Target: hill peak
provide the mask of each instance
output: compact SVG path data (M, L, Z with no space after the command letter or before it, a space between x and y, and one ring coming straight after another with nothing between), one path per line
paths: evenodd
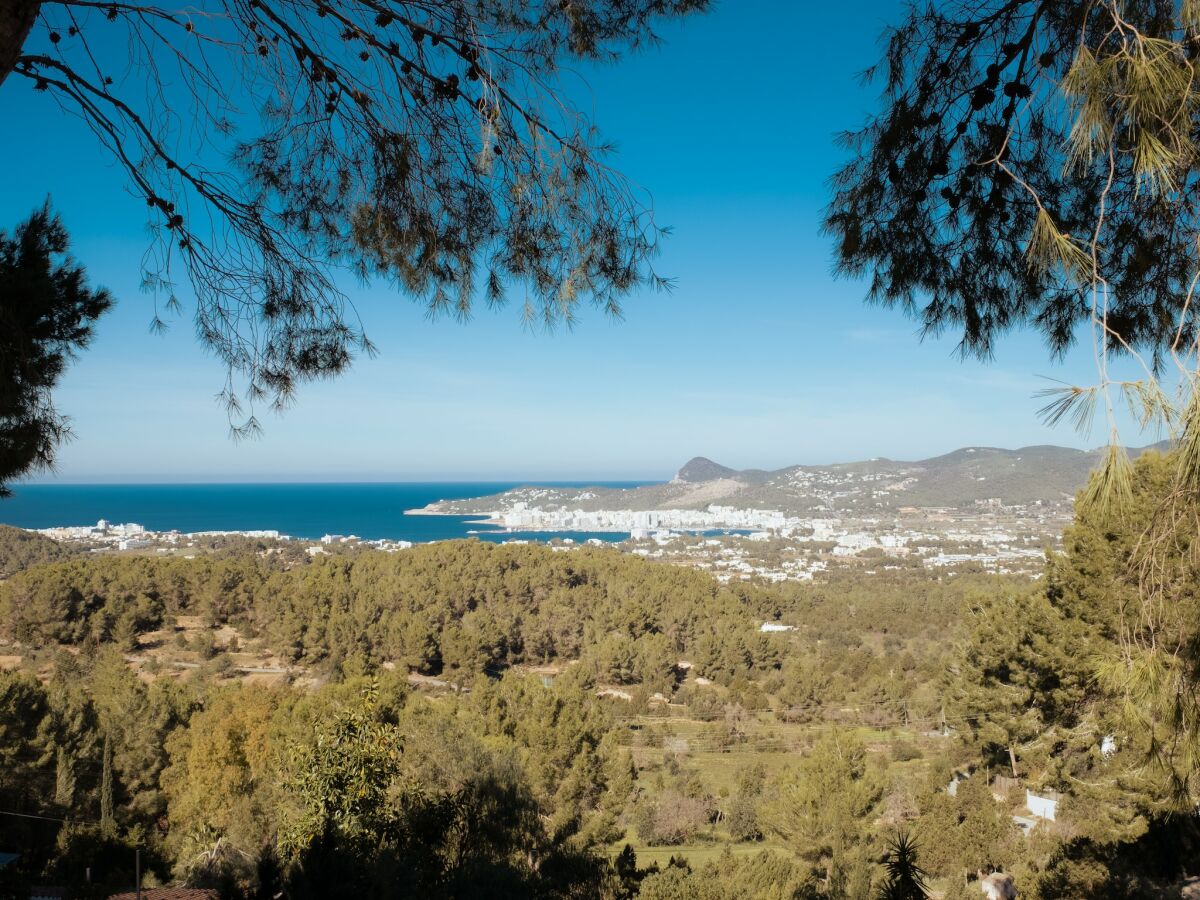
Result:
M716 479L733 477L737 475L737 471L717 463L705 457L698 456L690 460L678 470L673 480L674 482L693 483L715 480Z

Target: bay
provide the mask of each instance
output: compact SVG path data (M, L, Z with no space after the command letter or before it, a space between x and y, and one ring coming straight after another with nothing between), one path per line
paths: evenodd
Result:
M503 482L393 482L385 483L150 484L17 484L11 497L0 501L0 523L30 529L94 524L102 518L112 523L138 523L153 531L239 531L272 530L298 538L317 539L327 534L355 535L368 540L389 539L419 542L472 537L493 541L568 538L581 542L593 537L612 542L628 538L628 532L511 532L478 523L479 516L438 516L406 515L405 510L420 508L434 501L486 496L529 483ZM584 487L634 487L648 482L546 482L545 486Z

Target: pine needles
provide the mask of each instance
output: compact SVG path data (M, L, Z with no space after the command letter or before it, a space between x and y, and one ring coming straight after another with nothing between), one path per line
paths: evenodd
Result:
M1085 169L1099 156L1131 149L1134 173L1140 184L1160 195L1179 187L1181 175L1195 159L1196 151L1189 124L1197 102L1196 73L1181 44L1171 39L1145 36L1116 18L1116 27L1096 50L1081 45L1061 87L1075 118L1069 136L1068 156L1070 168Z
M1027 245L1027 257L1031 270L1046 274L1059 267L1068 280L1079 286L1090 284L1094 280L1095 268L1091 257L1083 246L1071 236L1059 230L1047 210L1039 207L1032 234Z
M1058 426L1064 420L1069 420L1076 431L1086 434L1089 430L1095 416L1096 405L1102 389L1096 385L1083 387L1074 385L1065 385L1061 387L1047 388L1037 392L1035 397L1053 398L1037 411L1039 416L1050 427Z
M1080 508L1087 511L1098 510L1105 512L1119 512L1128 504L1132 496L1132 467L1126 450L1117 443L1114 435L1112 440L1106 449L1105 457L1100 466L1093 475L1079 502Z

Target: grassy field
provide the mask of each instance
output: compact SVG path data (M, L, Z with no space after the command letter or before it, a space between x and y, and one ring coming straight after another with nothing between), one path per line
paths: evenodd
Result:
M623 841L610 848L610 855L615 856L628 842L636 852L639 866L644 868L654 864L663 869L672 857L678 859L683 858L694 868L702 866L717 859L727 851L736 855L751 855L767 850L787 851L783 845L767 842L745 843L734 843L726 841L714 841L686 844L669 847L651 847L637 840L634 836L630 835L628 841Z
M756 765L763 766L768 784L778 781L784 771L803 757L824 732L836 727L859 737L893 780L917 781L926 768L925 757L932 756L945 739L927 736L914 729L840 725L826 720L800 723L779 722L769 711L752 714L733 731L724 720L707 722L685 717L680 710L671 710L672 715L631 716L620 721L627 730L624 742L637 769L639 782L649 791L683 772L699 781L721 809L736 790L741 773ZM704 825L686 844L650 846L630 826L624 838L609 849L615 855L627 842L635 849L641 866L657 863L662 868L671 857L685 857L692 866L702 865L719 857L722 853L751 854L770 849L788 851L783 844L771 841L735 842L722 823ZM900 743L916 750L915 758L897 761L892 754Z

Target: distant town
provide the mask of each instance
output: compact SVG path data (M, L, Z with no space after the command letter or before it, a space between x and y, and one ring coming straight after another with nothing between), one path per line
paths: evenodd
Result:
M361 545L362 547L393 551L412 547L414 542L401 540L365 540L353 535L326 535L317 541L298 539L275 530L221 530L190 532L152 530L135 523L113 523L101 518L95 525L57 526L32 530L53 540L82 546L95 551L153 551L161 554L178 553L185 556L195 555L187 550L197 551L212 540L239 538L259 541L300 543L310 555L317 555L336 545Z
M520 501L475 523L499 532L612 532L629 536L612 542L556 536L548 541L553 548L565 550L584 545L607 545L648 558L706 570L720 581L810 581L833 568L882 566L947 570L969 569L1004 574L1038 574L1047 549L1055 547L1067 516L1036 505L1005 506L998 498L979 502L970 509L906 508L891 516L810 518L767 509L741 509L713 504L704 509L614 510L543 509ZM114 523L102 519L93 525L62 526L39 529L41 535L98 552L194 556L231 539L247 539L271 547L285 544L316 556L356 548L395 552L413 547L413 541L328 534L318 539L297 538L274 530L156 531L135 523ZM529 539L514 536L501 541L525 544Z
M633 488L522 487L491 496L432 503L407 514L473 516L471 536L522 544L539 531L552 548L562 551L585 545L607 545L644 557L708 571L721 582L739 581L773 583L813 580L837 571L922 568L945 576L967 571L1039 577L1046 552L1056 548L1073 512L1073 497L1094 462L1094 453L1057 447L1013 449L965 448L935 459L913 462L879 460L814 467L798 466L776 471L731 469L699 457L688 462L669 482ZM318 539L294 537L275 530L156 531L137 524L100 521L92 525L69 525L40 529L40 534L97 552L192 556L237 540L255 541L265 552L285 548L313 556L365 548L394 552L411 548L414 542L395 538L367 539L351 534L327 534Z

